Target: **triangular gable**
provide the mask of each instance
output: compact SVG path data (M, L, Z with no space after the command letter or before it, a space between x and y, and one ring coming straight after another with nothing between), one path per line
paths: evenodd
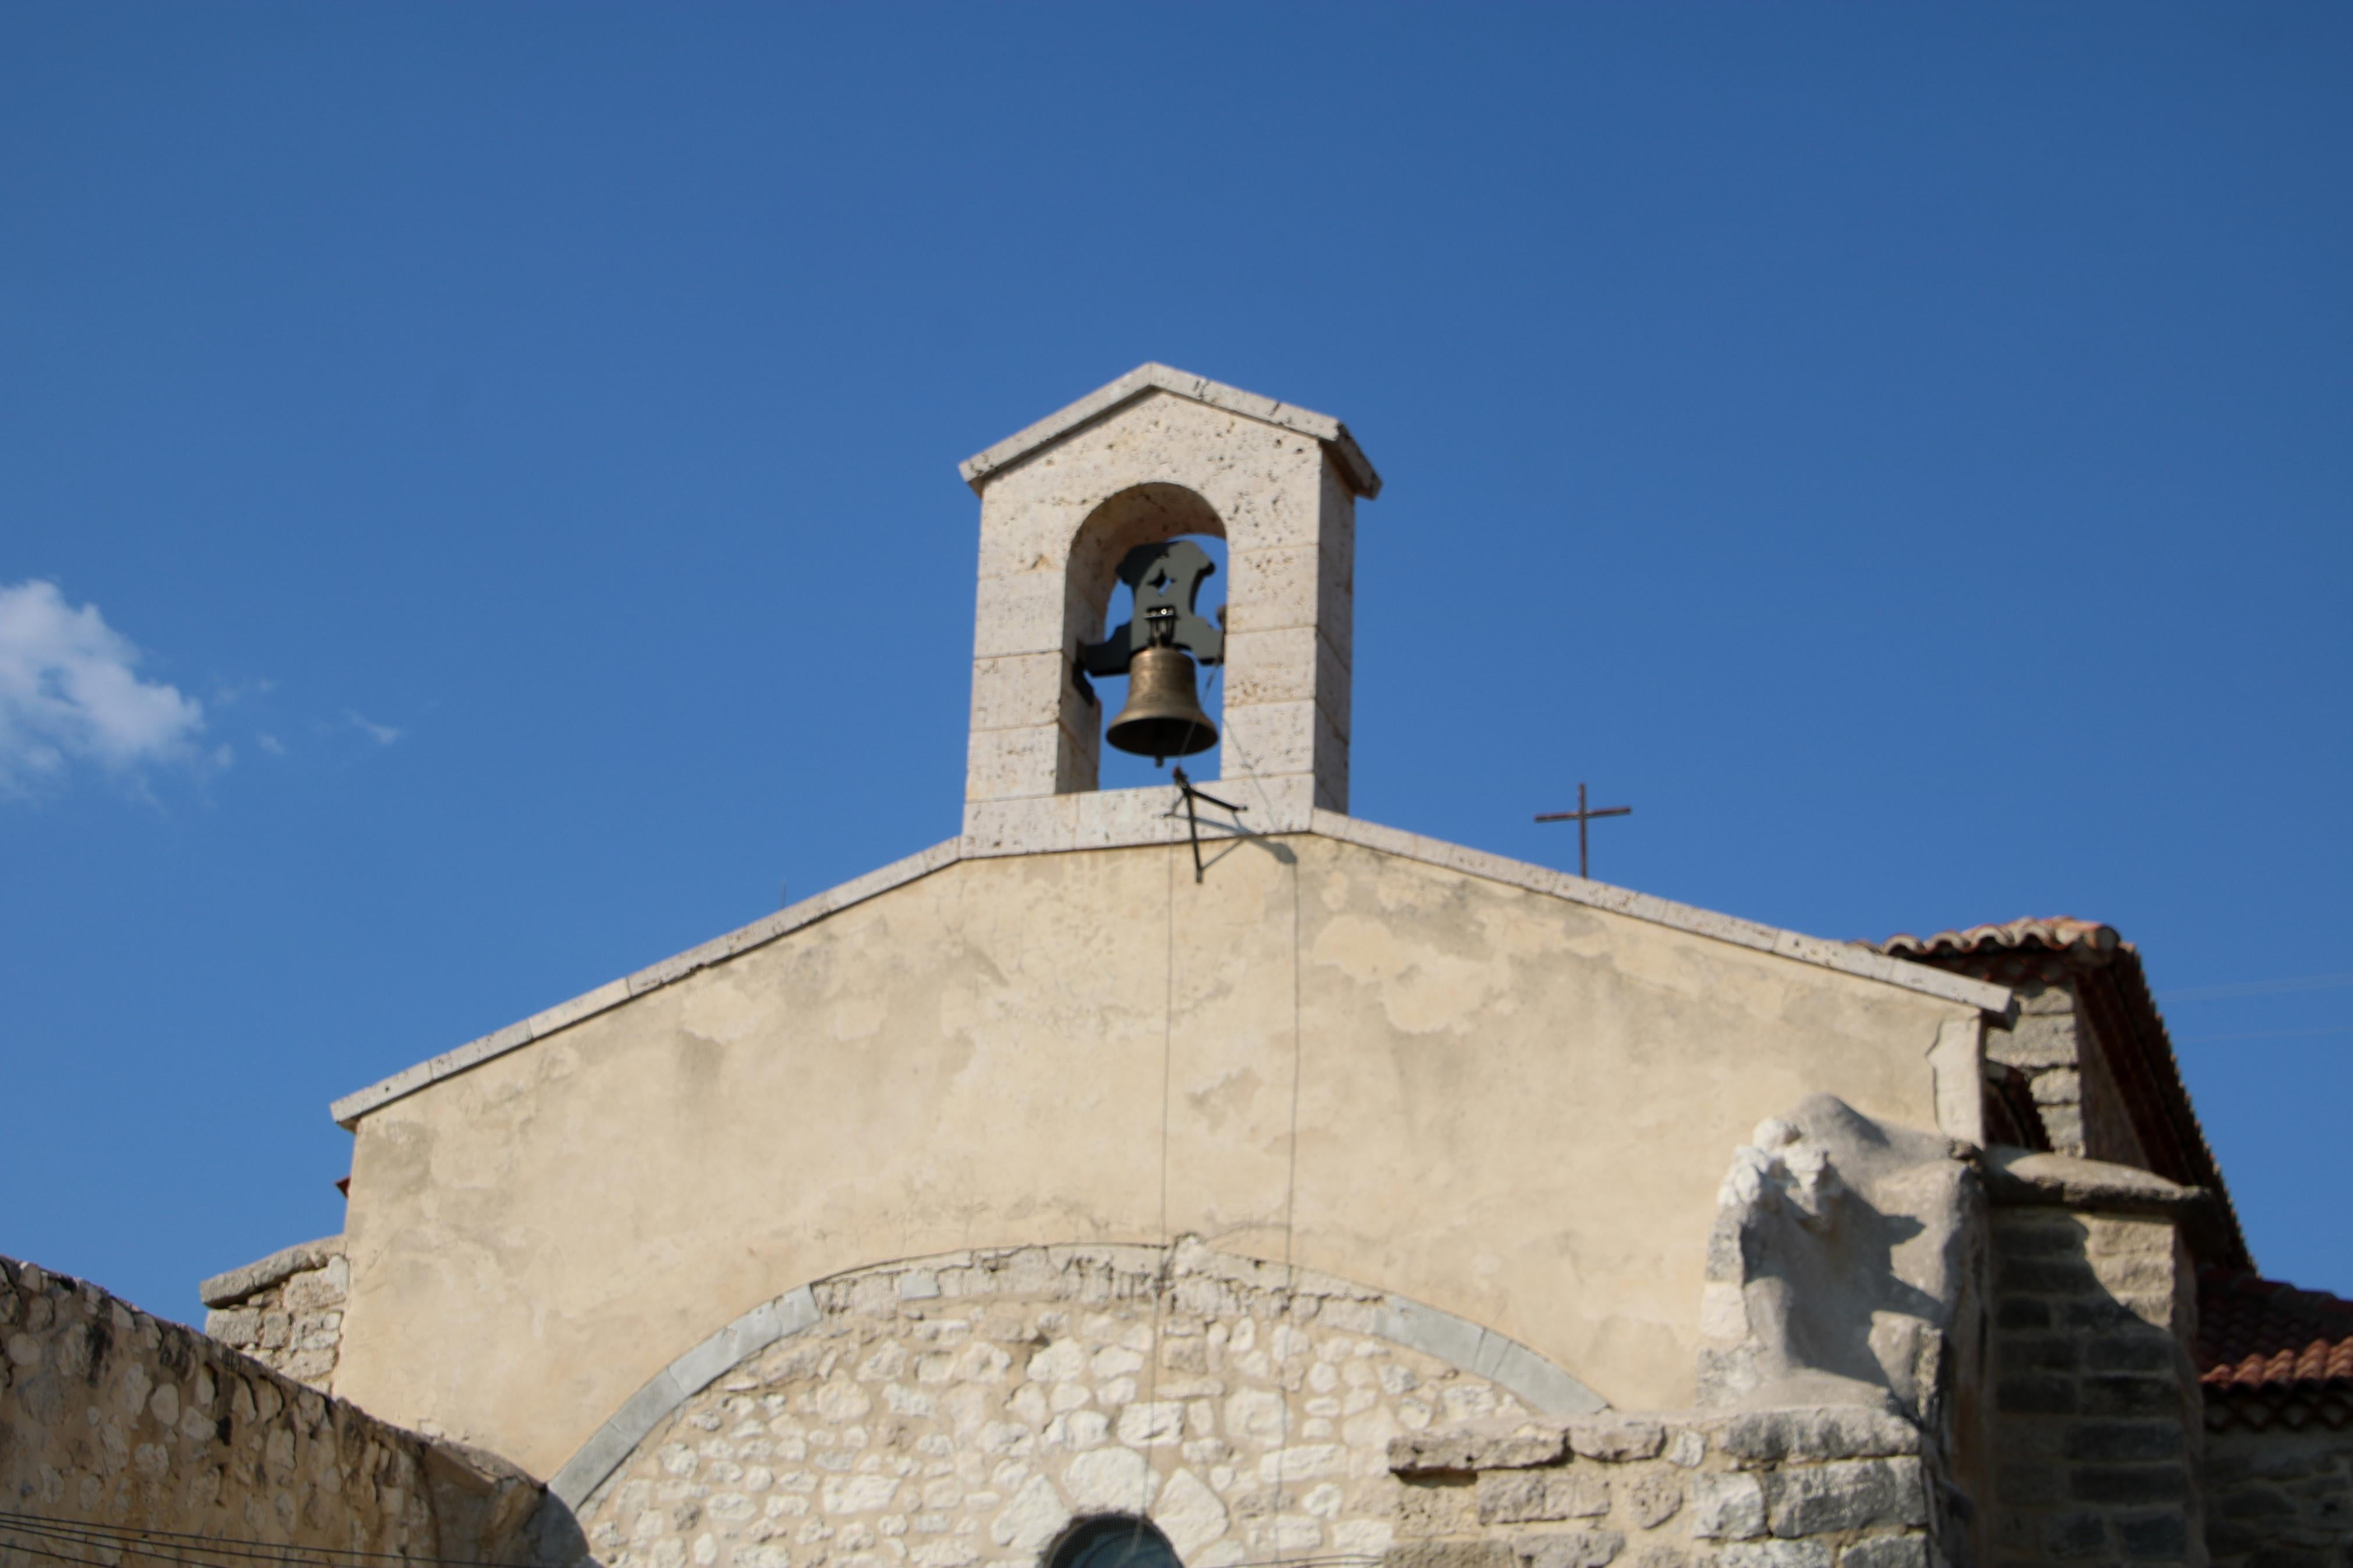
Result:
M959 472L977 493L991 476L1080 427L1149 393L1161 392L1312 437L1324 444L1357 494L1368 499L1377 496L1383 481L1342 421L1155 363L1148 363L961 463Z

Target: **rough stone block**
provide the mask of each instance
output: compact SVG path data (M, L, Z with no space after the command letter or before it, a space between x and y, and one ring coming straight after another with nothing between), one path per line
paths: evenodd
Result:
M1443 1538L1467 1533L1478 1528L1475 1505L1476 1490L1467 1477L1458 1473L1434 1473L1407 1480L1398 1489L1395 1518L1398 1536L1408 1538Z
M2071 1336L2042 1335L2038 1336L2006 1336L1998 1343L1998 1363L2006 1372L2021 1373L2032 1371L2074 1372L2080 1350L2079 1342Z
M1461 1426L1405 1435L1392 1439L1388 1446L1388 1468L1399 1474L1531 1468L1556 1464L1567 1454L1567 1434L1561 1428L1531 1424L1514 1427Z
M2000 1378L1996 1385L1996 1406L2004 1413L2026 1415L2065 1415L2074 1413L2079 1400L2074 1378L2051 1373L2034 1373Z
M1733 1418L1725 1430L1721 1446L1737 1460L1748 1464L1893 1457L1919 1453L1920 1433L1915 1426L1892 1413L1859 1406L1788 1407L1747 1413Z
M2105 1515L2095 1510L2075 1510L2050 1517L2042 1521L2042 1542L2043 1550L2052 1557L2068 1560L2099 1556L2108 1547Z
M2183 1454L2184 1436L2181 1425L2170 1421L2091 1421L2073 1426L2067 1434L2064 1454L2070 1460L2106 1462L2179 1459Z
M2084 1346L2084 1363L2094 1372L2172 1372L2180 1351L2169 1336L2144 1334L2103 1336L2087 1341Z
M1996 1311L1996 1324L2002 1330L2047 1329L2052 1321L2049 1304L2038 1300L2021 1297L2009 1297L2000 1300Z
M1671 1471L1656 1471L1639 1478L1624 1489L1628 1510L1637 1524L1646 1530L1657 1528L1680 1510L1683 1503L1684 1492L1682 1479Z
M1621 1533L1613 1530L1597 1529L1527 1534L1515 1542L1517 1559L1528 1568L1603 1568L1616 1558L1625 1543Z
M1660 1423L1637 1416L1608 1414L1570 1419L1567 1426L1569 1443L1577 1455L1609 1461L1620 1462L1651 1458L1662 1453L1665 1444L1665 1430Z
M1382 1557L1383 1568L1518 1568L1518 1560L1510 1543L1499 1539L1484 1538L1466 1540L1409 1541L1394 1543Z
M2189 1542L2186 1521L2179 1511L2164 1511L2118 1517L2114 1524L2126 1553L2136 1560L2179 1561L2188 1555Z
M1767 1526L1767 1510L1763 1488L1757 1476L1740 1472L1700 1472L1692 1477L1692 1535L1701 1540L1742 1540L1764 1535Z
M2046 1295L2092 1295L2102 1291L2102 1282L2090 1264L2075 1258L2047 1257L2003 1257L1997 1268L1998 1288L2004 1292L2024 1292Z
M1723 1548L1716 1558L1722 1568L1830 1568L1833 1559L1830 1543L1818 1541L1776 1541L1735 1543Z
M2080 1467L2070 1477L2070 1491L2076 1500L2086 1502L2134 1504L2179 1503L2188 1499L2189 1489L2187 1473L2178 1465Z
M1583 1468L1554 1469L1527 1469L1492 1471L1478 1477L1478 1515L1482 1523L1507 1523L1606 1516L1610 1507L1610 1489L1605 1476Z
M2085 1376L2082 1384L2082 1408L2085 1415L2166 1415L2177 1414L2182 1406L2182 1391L2172 1379L2115 1374Z
M1837 1462L1779 1470L1764 1477L1769 1528L1777 1537L1794 1538L1885 1525L1924 1525L1926 1519L1926 1501L1920 1464L1916 1458Z
M2056 1505L2066 1499L2065 1471L2061 1467L2046 1462L2021 1462L2002 1465L1997 1476L1997 1494L2001 1503L2013 1509Z
M260 1331L260 1311L251 1309L216 1309L207 1312L205 1330L207 1335L227 1344L242 1348L259 1343Z
M1839 1555L1840 1568L1929 1568L1930 1560L1926 1537L1921 1534L1900 1534L1873 1537L1848 1545Z

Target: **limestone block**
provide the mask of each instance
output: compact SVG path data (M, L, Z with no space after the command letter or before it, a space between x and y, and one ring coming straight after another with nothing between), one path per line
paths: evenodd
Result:
M1604 1568L1615 1559L1625 1545L1621 1532L1608 1529L1583 1530L1531 1533L1519 1537L1514 1543L1518 1561L1528 1568Z
M1925 1534L1899 1534L1873 1537L1848 1546L1839 1556L1840 1568L1929 1568L1928 1544Z
M1314 702L1297 701L1241 706L1229 701L1225 714L1225 773L1229 776L1250 773L1271 775L1312 773L1315 766L1320 730L1330 723Z
M1013 799L1053 795L1059 752L1056 730L1051 724L1018 729L974 731L968 741L967 801Z
M1064 583L1060 571L1029 571L1006 576L982 578L976 593L975 657L979 659L1024 655L1066 653Z
M1744 1466L1916 1455L1920 1450L1920 1432L1913 1424L1891 1413L1864 1406L1823 1406L1775 1409L1743 1414L1729 1420L1720 1441L1725 1452Z
M1297 627L1321 627L1344 658L1350 655L1353 605L1353 574L1343 552L1312 546L1305 548L1232 551L1228 558L1232 578L1229 593L1228 627L1230 632L1259 632Z
M1411 1433L1391 1439L1387 1452L1390 1470L1402 1475L1457 1471L1480 1471L1542 1467L1559 1463L1567 1453L1567 1431L1557 1426L1532 1424L1506 1429L1468 1425Z
M1744 1540L1764 1535L1768 1522L1763 1485L1757 1476L1740 1472L1701 1471L1692 1476L1692 1535L1702 1540Z
M1075 689L1067 677L1068 662L1066 655L1045 653L978 659L975 663L971 728L975 731L1052 726L1063 721L1065 694L1075 696Z
M1479 1521L1485 1524L1605 1517L1610 1510L1610 1487L1605 1475L1585 1467L1493 1471L1480 1475L1477 1484Z
M1582 1457L1619 1462L1651 1458L1662 1452L1666 1439L1664 1427L1658 1421L1612 1412L1572 1418L1567 1425L1567 1435L1574 1452Z
M967 802L965 814L962 852L971 858L1061 851L1075 847L1076 803L1084 796L1043 795L1019 798Z
M1312 700L1322 706L1340 736L1348 734L1351 713L1351 674L1346 659L1313 626L1262 632L1238 633L1228 637L1227 707Z
M1831 1568L1833 1560L1831 1548L1827 1542L1817 1541L1775 1541L1736 1543L1723 1548L1716 1560L1722 1568Z
M1671 1471L1654 1471L1639 1478L1624 1489L1629 1510L1637 1524L1646 1530L1654 1529L1680 1511L1685 1497L1683 1479Z
M1482 1538L1464 1540L1408 1541L1393 1544L1383 1556L1381 1568L1518 1568L1519 1560L1509 1542L1498 1538Z
M1767 1474L1764 1479L1769 1528L1776 1536L1792 1538L1884 1525L1925 1525L1926 1500L1919 1460L1909 1458L1833 1462L1811 1467L1792 1466Z
M241 1348L259 1345L260 1331L260 1311L251 1309L215 1309L207 1312L205 1328L206 1335L225 1343Z

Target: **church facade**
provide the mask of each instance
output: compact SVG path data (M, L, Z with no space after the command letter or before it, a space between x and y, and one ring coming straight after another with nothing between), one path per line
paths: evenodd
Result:
M1337 420L1148 364L965 463L981 507L966 799L954 838L338 1100L355 1142L344 1233L206 1283L218 1353L453 1452L498 1455L538 1489L442 1555L637 1568L1111 1568L1112 1563L1510 1568L2130 1563L2353 1563L2353 1307L2258 1279L2131 947L2087 921L2028 921L1870 946L1804 937L1370 824L1347 815L1356 513L1381 479ZM1098 788L1107 698L1093 684L1121 581L1134 592L1135 643L1219 668L1219 776L1189 788ZM1226 609L1185 644L1142 607L1166 546L1222 542Z

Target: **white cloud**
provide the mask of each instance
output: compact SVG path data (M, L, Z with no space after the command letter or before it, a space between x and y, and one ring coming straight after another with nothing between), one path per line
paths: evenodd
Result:
M354 710L347 710L347 718L353 726L367 734L380 745L389 746L402 738L405 732L402 729L372 721Z
M257 734L257 742L261 750L270 754L282 756L286 754L286 746L274 735L265 731Z
M206 727L202 705L168 684L141 680L132 669L142 656L135 646L106 625L96 605L71 606L53 583L36 580L0 587L0 791L17 791L59 777L75 762L91 762L115 772L133 771L143 764L199 761L195 737Z

